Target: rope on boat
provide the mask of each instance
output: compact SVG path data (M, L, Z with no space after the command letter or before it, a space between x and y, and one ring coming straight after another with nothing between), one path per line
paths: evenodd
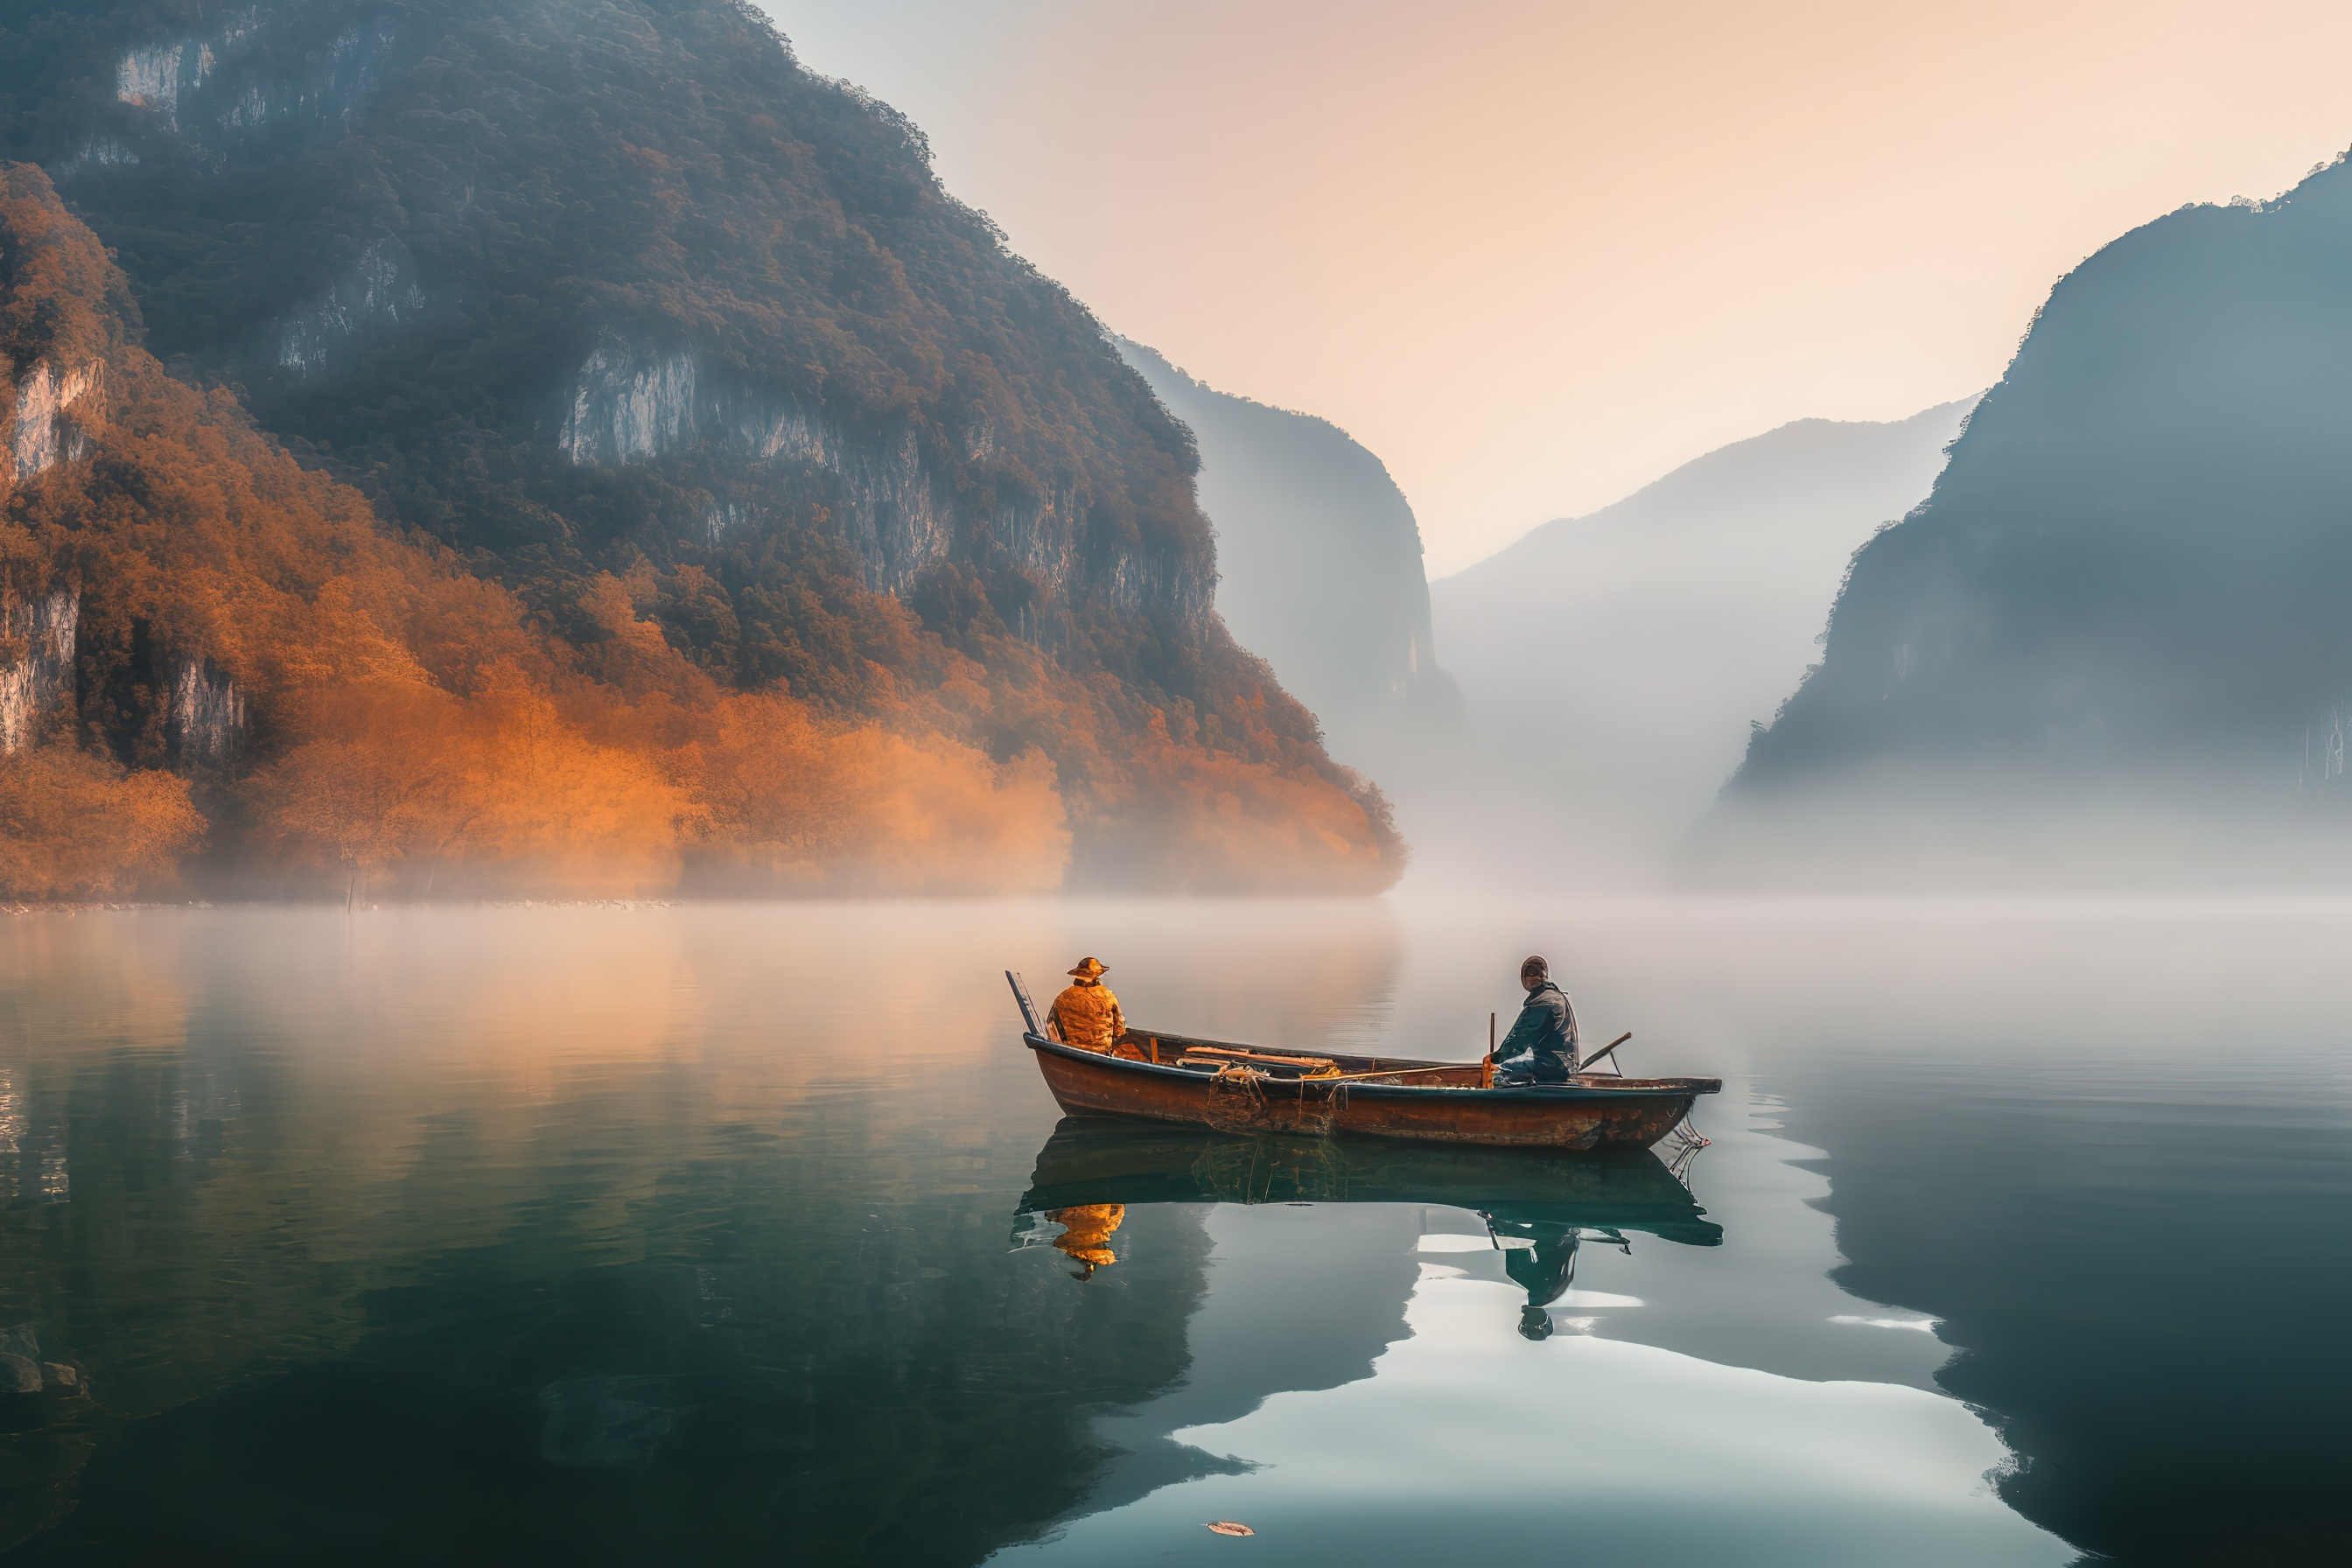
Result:
M1219 1068L1210 1079L1208 1102L1203 1116L1212 1127L1227 1131L1243 1131L1264 1124L1265 1111L1265 1073L1236 1063Z
M1221 1068L1211 1077L1204 1119L1214 1130L1234 1131L1275 1129L1328 1137L1348 1103L1349 1085L1328 1073L1290 1079L1274 1079L1263 1070L1238 1063ZM1276 1116L1266 1090L1269 1081L1296 1085L1296 1113L1286 1119ZM1321 1082L1328 1086L1326 1093L1310 1100L1308 1086Z
M1330 1134L1339 1115L1346 1110L1350 1085L1344 1081L1332 1082L1319 1101L1310 1105L1305 1085L1314 1079L1301 1079L1299 1097L1298 1130L1327 1137Z

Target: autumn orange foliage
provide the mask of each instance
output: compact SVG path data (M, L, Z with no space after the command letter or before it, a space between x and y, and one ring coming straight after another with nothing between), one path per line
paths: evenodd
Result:
M208 868L222 876L391 894L1025 890L1059 886L1072 858L1069 790L1078 786L1132 859L1095 872L1181 886L1387 885L1396 869L1371 825L1376 795L1350 796L1318 775L1241 759L1209 742L1251 716L1153 711L1129 725L1105 720L1112 704L1008 639L973 658L937 645L896 669L875 666L862 711L814 707L781 688L729 689L674 648L640 606L662 588L644 571L594 577L567 640L432 540L388 535L359 492L303 467L255 429L230 391L184 386L139 348L118 273L36 170L0 167L0 360L13 385L42 359L103 358L104 406L82 409L91 449L0 493L0 593L22 597L68 584L80 594L74 708L59 737L8 758L0 775L0 886L23 896L115 889L163 879L212 820ZM174 737L173 672L199 666L234 682L249 715L233 756L194 757ZM915 641L912 619L887 600L873 614ZM1054 756L1024 735L1055 736Z
M257 846L274 860L362 877L462 868L496 871L500 886L627 892L662 889L676 881L680 824L693 812L690 798L647 757L598 744L564 721L546 694L507 671L493 671L486 689L463 698L425 680L338 683L303 692L293 728L300 739L248 781Z
M181 780L156 769L134 773L66 745L28 749L0 759L0 889L15 897L43 899L113 894L171 882L181 857L202 838L205 825Z

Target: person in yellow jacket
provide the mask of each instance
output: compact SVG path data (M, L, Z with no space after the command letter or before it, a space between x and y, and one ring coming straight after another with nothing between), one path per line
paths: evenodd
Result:
M1125 1023L1118 998L1099 979L1108 968L1090 955L1068 972L1075 983L1059 994L1049 1010L1049 1016L1066 1044L1091 1050L1110 1052L1125 1032Z
M1051 1211L1045 1216L1065 1226L1065 1232L1051 1244L1082 1267L1074 1277L1083 1280L1091 1278L1097 1268L1114 1264L1118 1258L1109 1246L1109 1239L1124 1220L1125 1205L1108 1204L1078 1206Z

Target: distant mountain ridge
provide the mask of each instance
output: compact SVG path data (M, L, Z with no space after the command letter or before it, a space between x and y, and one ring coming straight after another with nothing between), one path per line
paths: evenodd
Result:
M674 649L731 689L785 687L827 713L945 729L1003 764L1042 752L1071 808L1071 879L1121 886L1378 888L1402 862L1378 791L1325 756L1309 716L1234 645L1213 612L1214 545L1192 494L1193 446L1069 295L1003 248L1001 234L938 187L920 132L882 104L804 71L755 9L730 0L39 0L0 19L0 157L41 163L129 274L152 351L183 376L241 386L257 420L306 460L364 489L386 521L444 541L583 648L609 637L591 605L610 575Z
M2352 169L2339 161L2270 205L2186 207L2115 240L2056 284L2003 378L1976 411L1927 504L1863 550L1830 622L1823 660L1753 742L1726 804L1744 810L1853 795L1966 811L1988 787L2006 800L2124 801L2263 812L2305 808L2343 792L2339 737L2352 702L2352 622L2341 611L2352 573Z
M1201 453L1200 501L1219 539L1216 608L1239 642L1269 661L1283 684L1314 711L1335 754L1369 767L1390 761L1413 740L1445 731L1459 720L1460 694L1436 656L1419 525L1408 502L1378 457L1328 421L1216 390L1193 378L1145 345L1120 339L1119 352L1193 434Z
M1737 767L1749 724L1767 716L1804 672L1851 553L1877 529L1911 510L1926 496L1974 400L1963 398L1888 424L1802 419L1697 458L1627 498L1588 516L1547 522L1488 559L1431 586L1435 628L1469 708L1475 763L1455 773L1528 823L1525 832L1560 847L1576 865L1626 870L1660 863Z

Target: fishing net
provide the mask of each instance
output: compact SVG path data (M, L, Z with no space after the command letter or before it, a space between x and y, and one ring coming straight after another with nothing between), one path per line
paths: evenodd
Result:
M1220 1068L1211 1079L1204 1117L1211 1127L1223 1131L1251 1131L1269 1125L1265 1073L1236 1064Z
M1273 1079L1262 1070L1239 1064L1222 1067L1211 1079L1204 1119L1213 1129L1230 1131L1280 1131L1326 1137L1347 1105L1348 1084L1318 1082L1337 1076L1336 1068L1295 1079Z

